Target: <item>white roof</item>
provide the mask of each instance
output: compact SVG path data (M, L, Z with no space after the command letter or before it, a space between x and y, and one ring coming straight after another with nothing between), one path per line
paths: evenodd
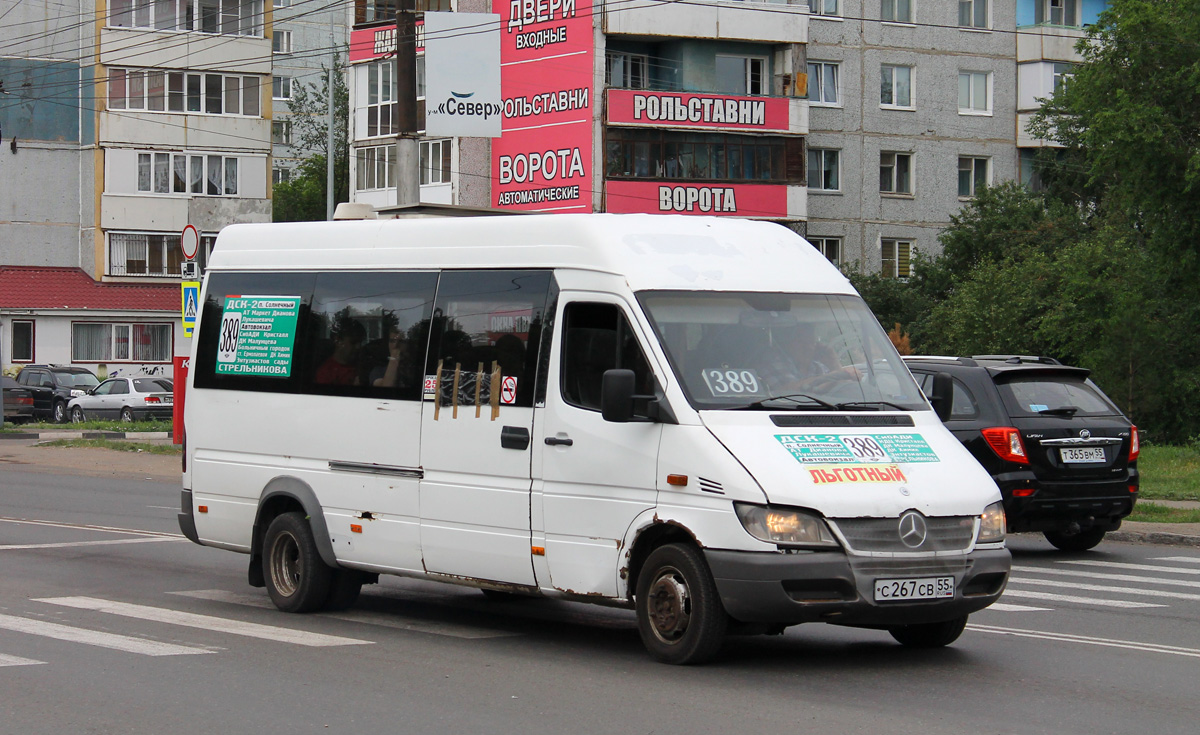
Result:
M567 268L612 273L625 277L631 289L853 293L853 288L833 264L792 231L775 223L726 218L668 215L560 214L546 215L438 218L234 225L222 230L210 261L209 270L411 269L434 268Z

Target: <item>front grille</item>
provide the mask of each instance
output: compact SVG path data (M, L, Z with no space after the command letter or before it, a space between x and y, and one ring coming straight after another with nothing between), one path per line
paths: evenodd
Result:
M907 545L901 540L900 519L886 518L831 519L851 549L860 552L887 552L920 553L952 551L962 551L969 548L973 539L975 518L971 516L958 517L921 517L927 529L924 542L914 546Z
M871 577L911 577L941 575L955 575L965 573L971 566L970 560L962 557L925 560L872 558L860 561L851 558L851 565L856 575Z

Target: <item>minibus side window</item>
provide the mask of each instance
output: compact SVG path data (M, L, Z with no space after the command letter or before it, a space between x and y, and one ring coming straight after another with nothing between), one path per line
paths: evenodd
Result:
M564 312L562 380L561 388L563 397L567 403L590 410L600 410L602 377L605 370L619 368L634 370L635 375L635 391L641 394L654 394L655 381L648 363L626 318L617 306L612 304L577 302L566 305Z
M454 375L458 371L459 403L465 405L475 403L478 378L483 377L479 393L481 402L490 402L493 367L499 368L502 389L515 383L515 393L503 389L501 403L530 408L534 403L539 351L544 316L552 279L550 271L500 270L494 271L444 271L439 282L431 326L430 348L425 375L434 376L441 364L441 402L447 406L453 401Z

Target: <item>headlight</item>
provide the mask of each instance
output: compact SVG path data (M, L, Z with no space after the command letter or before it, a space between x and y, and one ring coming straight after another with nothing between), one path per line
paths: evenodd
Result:
M72 397L80 397L86 395L86 391L78 389L71 389L70 393Z
M801 511L735 503L735 509L738 517L746 531L755 538L765 542L793 546L820 546L824 547L837 546L837 542L823 520L813 515Z
M986 507L980 518L980 527L978 543L995 543L1004 541L1006 533L1006 518L1002 502L997 502Z

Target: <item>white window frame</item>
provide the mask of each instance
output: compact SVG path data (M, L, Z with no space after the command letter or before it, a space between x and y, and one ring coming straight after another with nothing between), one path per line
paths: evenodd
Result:
M912 276L911 262L912 255L915 251L914 242L909 238L889 238L880 239L881 267L881 275L886 278L905 280Z
M281 183L285 183L291 180L292 168L283 166L274 166L272 169L272 184L277 185Z
M733 54L717 54L715 59L737 59L743 62L743 83L742 91L733 91L726 93L746 96L761 96L770 94L769 63L768 57L763 56ZM756 66L758 87L756 92L755 85Z
M913 156L912 152L900 151L880 151L880 193L886 196L898 196L911 197L914 193L914 185ZM902 179L901 173L903 169L904 175ZM885 169L887 178L885 183Z
M286 75L276 75L272 77L272 98L275 100L288 100L292 99L292 91L293 77Z
M881 0L881 5L880 18L885 23L890 23L908 25L913 25L913 4L914 0ZM902 15L906 17L897 17ZM900 12L903 8L904 12Z
M394 188L395 165L394 167L395 144L363 147L356 150L355 159L356 163L355 170L356 191L368 191Z
M170 363L172 359L174 338L174 325L169 322L118 322L76 321L71 323L71 350L73 362L90 362L121 363L125 362L142 363ZM77 353L76 329L81 326L94 327L98 326L107 327L108 343L106 353L98 355L91 354L81 355ZM138 328L153 328L166 331L159 336L161 354L148 356L136 353L137 347L134 336ZM118 340L118 334L123 334L123 343Z
M1051 94L1057 93L1062 86L1073 76L1075 64L1068 62L1050 62L1051 76L1051 81L1050 90Z
M970 199L975 197L977 193L977 180L979 176L979 166L984 166L983 174L984 184L990 186L992 179L992 173L991 158L983 156L958 156L958 167L959 177L957 182L959 199ZM968 173L967 184L967 193L964 193L963 185L964 181L963 174ZM964 168L964 162L969 162L967 168Z
M825 148L809 148L806 164L808 168L808 191L839 192L841 180L840 173L840 157L841 149ZM832 169L828 166L832 153L833 169L836 187L832 188L825 188L826 172ZM820 158L820 166L816 167L812 166L813 154L818 154ZM816 171L818 185L814 186L814 171Z
M290 120L273 120L271 126L271 141L273 145L292 145L292 124Z
M108 110L161 114L218 115L261 118L260 86L263 80L257 75L240 75L205 72L116 67L108 69L108 83L106 104ZM150 81L156 77L161 77L162 87L152 87ZM214 97L220 110L216 112L211 110ZM220 87L210 95L210 86L215 83ZM161 96L154 94L152 89L162 89Z
M31 363L35 362L36 350L35 337L36 339L36 324L34 320L22 319L15 319L10 322L10 360L14 363ZM29 347L28 357L17 355L16 349L17 331L18 325L27 326L29 337L28 341Z
M446 138L444 139L424 140L420 141L420 151L421 185L438 185L451 183L452 169L452 139Z
M272 34L272 54L285 55L293 53L293 44L292 31L288 30L274 30Z
M625 89L646 89L649 85L650 80L649 69L649 59L648 55L616 51L605 51L605 84L611 87ZM613 76L620 76L615 81Z
M363 107L364 123L363 129L365 138L392 137L397 133L396 117L398 113L396 84L394 78L394 61L380 61L367 64L367 86L366 103ZM371 118L373 111L376 119L376 131L371 134ZM424 75L418 74L418 80Z
M1035 24L1071 28L1082 28L1082 11L1080 0L1036 0L1035 7ZM1056 23L1055 15L1059 16ZM1073 21L1070 19L1073 14Z
M840 266L842 261L842 237L811 237L807 240L834 265Z
M808 4L811 16L818 17L836 17L840 18L842 14L841 0L808 0Z
M958 111L960 115L991 116L993 112L993 72L960 70L958 86ZM983 88L984 107L980 108L973 106L979 93L978 87L982 84ZM966 81L966 97L967 105L963 106L964 77Z
M178 269L172 270L172 254L176 263L180 263L184 260L179 249L179 237L177 233L134 231L108 231L106 240L106 275L114 277L145 278L179 278L180 274ZM161 264L161 270L150 272L151 249L158 250L157 259ZM145 262L145 272L130 272L130 254L134 255L132 262Z
M900 64L882 64L880 68L881 72L880 79L881 83L880 104L881 109L915 110L915 66ZM897 80L900 75L900 70L906 70L908 75L908 104L900 104L896 102L898 86ZM891 102L883 101L884 87L883 75L889 73L891 88Z
M201 3L193 0L109 0L107 28L136 28L172 32L176 31L263 37L264 0L216 0L212 27L206 30L204 21L208 17L201 13ZM169 4L172 9L168 17L160 18L158 12ZM277 8L280 0L275 0Z
M209 151L150 151L140 150L135 152L137 159L136 179L134 188L139 195L192 197L199 196L239 198L241 166L237 156ZM217 192L212 190L210 174L215 168L217 172Z
M827 107L842 107L840 62L809 60L807 64L808 74L808 98L810 107L814 106ZM826 75L828 69L832 69L833 77L833 101L825 99L828 95L828 87ZM814 84L816 88L818 99L813 98Z
M991 6L989 0L959 0L958 7L958 25L960 29L973 30L991 30ZM983 24L980 26L981 15Z

